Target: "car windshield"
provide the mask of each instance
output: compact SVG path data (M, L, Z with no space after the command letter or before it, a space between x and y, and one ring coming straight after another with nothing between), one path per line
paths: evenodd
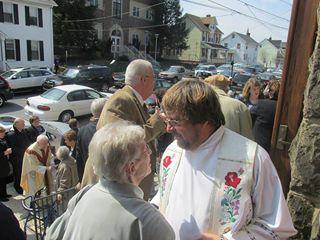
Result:
M14 117L8 116L3 116L5 117L0 117L0 124L7 126L8 126L12 125L15 119Z
M209 66L201 66L200 65L199 70L208 70L209 68Z
M75 78L76 76L79 72L79 71L78 69L74 69L70 68L72 69L67 69L62 73L62 77L63 76L70 78Z
M170 67L168 70L168 72L173 72L177 73L179 70L179 68L175 67Z
M230 70L231 68L231 66L223 65L221 66L220 66L216 69L221 70Z
M60 89L54 88L52 88L48 90L42 94L40 96L47 99L59 101L57 100L60 100L66 93L67 92Z
M1 75L1 76L5 78L8 78L17 72L18 71L11 71L13 70L5 72Z
M246 83L246 81L252 76L248 75L244 75L241 74L237 75L236 75L234 79L235 82L238 83Z

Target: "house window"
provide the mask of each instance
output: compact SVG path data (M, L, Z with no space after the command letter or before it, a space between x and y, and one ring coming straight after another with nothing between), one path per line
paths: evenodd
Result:
M202 41L205 41L206 39L206 34L204 33L202 33Z
M14 39L6 39L5 42L5 49L6 59L9 60L15 60L15 43Z
M3 3L3 12L4 22L14 23L13 22L13 4L9 3Z
M201 56L204 57L206 57L206 49L204 48L202 48L202 52Z
M39 60L40 57L38 56L40 56L39 51L39 41L31 41L31 54L32 60Z
M239 43L237 43L237 49L240 49L241 48L241 44Z
M30 15L29 17L30 25L37 26L38 26L38 9L36 8L30 7Z
M146 11L146 19L151 20L153 19L153 14L152 9L151 11L150 9Z
M87 6L98 6L98 0L87 0Z
M246 44L246 49L248 49L248 46Z
M248 59L248 55L246 54L244 54L244 60L247 60Z
M217 58L218 54L218 53L217 49L212 49L211 52L211 59Z
M121 18L121 0L113 0L112 3L112 16L117 18Z
M228 43L224 43L224 47L228 48L226 47L228 47Z
M232 34L232 38L235 38L235 34Z
M133 9L133 16L139 17L140 16L139 12L139 8L134 6Z

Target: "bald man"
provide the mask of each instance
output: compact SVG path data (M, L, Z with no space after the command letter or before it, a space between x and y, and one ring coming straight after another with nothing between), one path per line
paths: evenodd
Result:
M24 195L34 195L38 191L44 187L47 187L47 193L50 194L52 183L52 177L50 172L50 168L52 156L49 145L49 139L44 135L38 135L36 142L29 146L26 150L24 155L21 179L21 186L24 191Z
M25 127L25 121L21 118L16 118L13 124L13 129L8 132L7 136L8 144L11 149L12 147L12 153L10 156L10 160L13 166L14 183L14 187L17 192L17 193L22 194L23 192L22 188L20 186L21 175L22 165L24 153L27 148L31 143L26 132Z

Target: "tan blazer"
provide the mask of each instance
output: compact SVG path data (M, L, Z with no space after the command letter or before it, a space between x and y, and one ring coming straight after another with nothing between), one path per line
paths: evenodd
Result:
M165 124L161 118L156 114L150 116L143 108L143 107L134 93L127 85L124 88L116 92L106 103L101 114L97 125L97 129L99 129L108 123L114 122L120 120L125 120L130 121L134 123L143 127L145 131L146 137L146 141L153 152L151 156L151 161L153 170L155 168L156 160L156 154L155 139L159 136L165 132ZM97 183L97 178L94 174L92 164L92 160L89 158L86 163L84 174L82 181L82 187L83 187L89 184ZM144 179L140 185L145 195L145 199L148 199L153 179L153 174L151 174L146 178Z
M239 134L252 140L253 140L252 125L252 121L249 109L248 110L247 106L240 101L227 96L227 94L222 90L216 87L213 87L217 94L218 94L220 103L221 105L221 109L225 117L225 121L226 121L225 127L226 127L233 131L238 133Z

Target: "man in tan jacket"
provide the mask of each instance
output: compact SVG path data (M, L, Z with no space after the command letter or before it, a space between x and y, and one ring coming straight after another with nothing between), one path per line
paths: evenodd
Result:
M154 87L154 74L152 66L150 62L139 59L131 62L126 69L125 78L125 82L126 86L122 89L116 92L107 102L104 107L97 125L98 130L108 123L114 122L120 120L127 120L143 127L146 135L146 141L152 151L151 160L152 168L153 172L141 182L140 186L144 192L144 199L149 199L153 184L154 172L156 161L156 154L155 139L163 133L165 132L166 125L157 112L151 116L148 113L144 101L146 99L152 94ZM89 184L97 182L97 178L94 173L92 165L92 157L94 157L94 153L89 153L89 157L86 163L82 183L82 187Z
M223 75L215 75L207 78L204 81L212 86L215 91L218 95L221 106L222 111L225 117L225 122L226 120L225 126L233 131L238 133L243 136L253 140L252 125L252 121L250 113L248 109L245 104L238 100L227 96L226 92L229 85L229 79Z

